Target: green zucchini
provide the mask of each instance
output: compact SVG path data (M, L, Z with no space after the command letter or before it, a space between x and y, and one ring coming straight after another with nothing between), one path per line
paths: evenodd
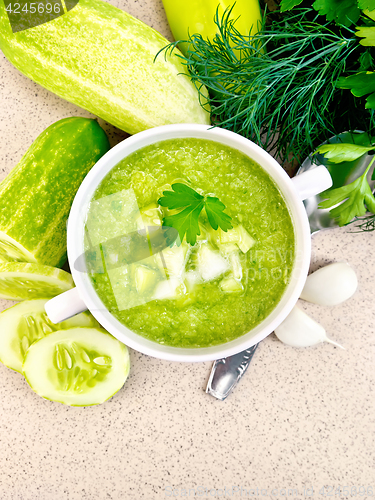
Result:
M73 406L84 406L101 404L115 394L123 385L127 378L130 366L129 355L127 347L102 329L81 327L58 331L50 334L31 345L27 351L23 364L23 373L32 390L43 398Z
M197 92L177 54L177 50L171 55L161 54L155 59L157 53L169 43L164 37L150 27L123 11L101 0L80 0L76 6L64 15L36 27L13 33L2 1L0 1L0 48L11 63L25 75L61 97L91 112L130 134L161 125L177 123L196 123L209 124L209 113L201 107Z
M0 185L0 261L18 261L38 263L61 268L66 259L66 223L73 199L81 183L88 172L101 156L109 150L109 143L106 134L95 120L85 118L73 117L58 121L46 129L35 141L18 164Z
M21 302L7 309L0 314L0 361L9 368L22 373L22 365L24 357L30 345L49 334L55 331L68 329L74 327L99 327L98 323L89 312L84 312L62 322L54 325L47 316L44 307L45 303L50 299L36 299Z

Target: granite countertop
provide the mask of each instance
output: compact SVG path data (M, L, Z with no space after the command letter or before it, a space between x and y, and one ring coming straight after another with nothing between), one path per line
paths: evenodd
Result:
M255 354L248 372L231 396L223 403L204 393L211 363L181 364L159 360L131 351L131 375L122 390L106 403L97 407L73 408L43 400L30 390L22 376L0 365L0 500L49 500L160 499L168 497L235 498L273 498L286 496L296 498L320 498L329 493L335 498L356 498L366 487L365 499L375 495L374 433L375 429L375 349L374 330L375 308L373 296L375 257L375 233L353 234L346 228L317 233L313 238L312 270L330 262L347 261L355 268L359 279L359 288L354 297L342 306L327 308L301 302L300 306L324 325L330 337L346 347L345 351L328 344L305 349L292 349L280 343L273 334L263 341ZM0 162L2 179L12 169L35 138L50 124L64 117L91 115L48 92L23 76L0 54ZM111 1L170 37L161 0ZM127 136L103 122L113 145ZM0 308L10 307L10 302L0 301Z

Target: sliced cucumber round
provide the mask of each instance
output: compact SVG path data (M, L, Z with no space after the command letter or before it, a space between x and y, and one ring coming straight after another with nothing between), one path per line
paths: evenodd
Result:
M18 262L7 262L5 263L0 263L0 298L15 300L20 300L42 298L50 298L70 289L75 285L70 274L60 269L48 266L30 263Z
M84 312L58 324L53 324L47 316L44 309L44 305L50 299L36 299L21 302L7 309L0 314L0 361L9 368L22 373L22 365L26 352L30 345L49 334L55 331L68 329L74 327L99 327L98 323L89 312Z
M123 385L128 375L130 366L129 356L127 347L102 329L81 327L58 331L50 334L31 345L26 354L23 364L23 373L32 390L43 398L72 406L88 406L103 403L116 393Z
M10 261L33 262L37 262L35 258L31 253L15 240L8 235L2 231L0 231L0 259L7 262Z

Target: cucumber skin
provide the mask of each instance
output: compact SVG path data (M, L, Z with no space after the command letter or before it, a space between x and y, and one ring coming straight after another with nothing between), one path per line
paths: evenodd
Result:
M5 9L4 3L0 0L0 48L11 63L25 75L61 97L89 111L130 134L161 125L177 123L195 123L210 124L209 113L200 106L197 90L186 74L186 67L182 65L176 52L166 58L164 53L155 58L158 52L169 43L164 37L147 25L123 11L101 0L81 0L72 10L58 18L36 27L13 34Z
M58 121L46 129L35 141L18 164L0 185L0 230L18 242L34 256L36 263L57 267L61 267L66 259L66 223L74 197L85 176L93 166L110 148L106 134L95 120L84 118L72 117Z

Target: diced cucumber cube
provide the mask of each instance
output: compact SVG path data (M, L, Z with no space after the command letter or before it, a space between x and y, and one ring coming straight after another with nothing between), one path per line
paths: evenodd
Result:
M220 228L216 232L216 240L218 245L229 244L236 244L244 254L255 244L255 240L253 239L242 225L239 225L225 232Z
M161 253L157 255L157 259L161 268L164 268L167 273L169 277L181 277L184 271L187 258L187 254L189 249L189 246L184 240L180 246L174 245L173 247L164 249Z
M150 289L154 284L157 276L155 271L143 265L138 265L135 270L135 281L137 292L141 294Z
M221 244L233 243L238 244L240 240L240 235L238 229L238 225L237 227L230 229L226 232L224 232L220 227L217 231L218 235L218 242Z
M162 281L158 283L155 290L153 298L155 300L175 299L179 297L184 294L186 290L183 282L178 278L174 278Z
M228 293L235 292L241 292L243 289L243 285L232 276L229 276L225 278L220 282L220 286L223 291Z
M160 212L159 207L156 203L153 203L145 207L140 210L141 214L143 215L143 214L149 217L151 217L156 216L154 215L160 216Z
M223 244L220 244L218 245L220 252L226 255L229 254L238 252L238 248L237 244L233 243L227 243Z
M240 236L240 242L237 243L240 249L243 253L247 253L250 249L255 243L255 241L241 224L240 226L239 224L238 229Z
M184 276L184 281L189 292L189 293L193 292L197 284L201 283L202 282L202 278L200 274L197 270L191 270L187 272L186 272Z
M233 275L235 279L240 280L242 279L242 268L238 251L237 251L228 255L229 260L232 268Z
M162 215L161 211L159 207L156 203L153 203L140 210L140 215L137 220L137 228L138 230L148 226L162 226Z
M200 247L198 251L197 257L198 263L198 270L204 281L211 281L217 278L222 274L226 272L229 268L229 264L225 258L221 256L219 252L214 250L209 244L203 243Z

